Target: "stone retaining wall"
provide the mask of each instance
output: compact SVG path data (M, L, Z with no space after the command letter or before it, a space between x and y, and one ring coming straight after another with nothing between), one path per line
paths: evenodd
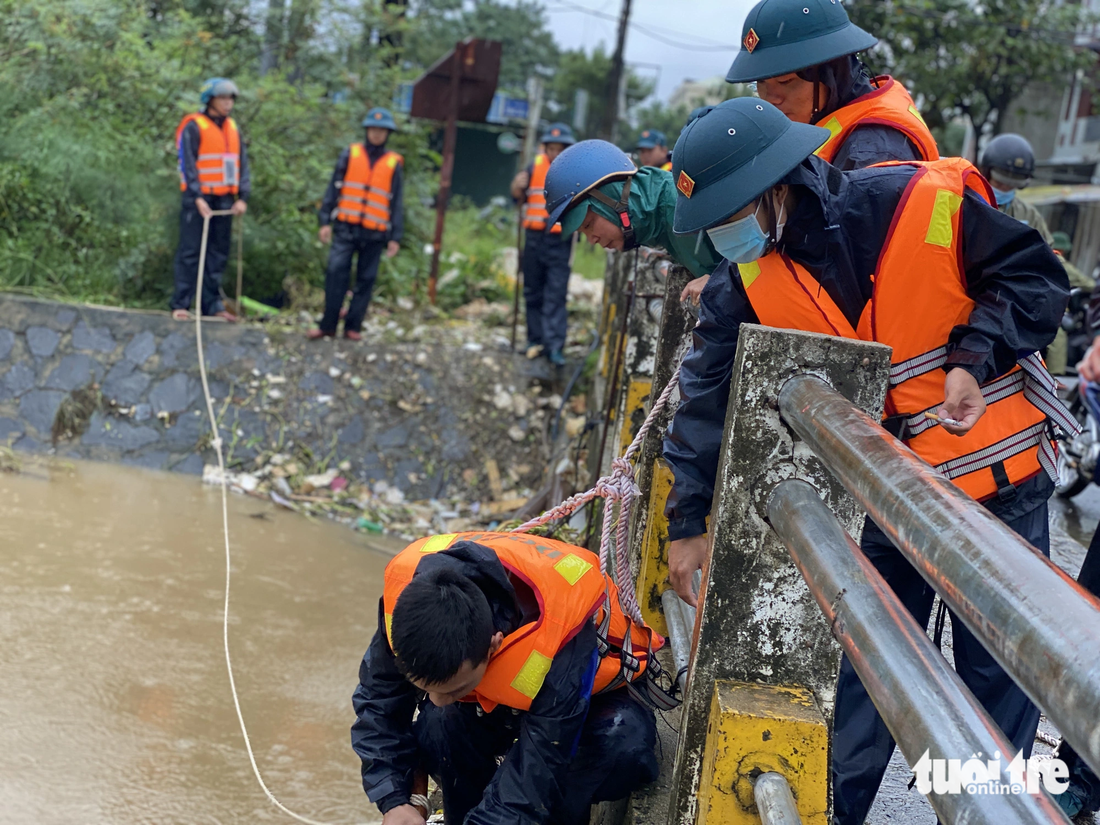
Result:
M536 482L540 471L538 426L548 413L535 402L510 409L498 402L503 393L525 394L529 380L524 361L482 344L425 343L357 344L340 339L307 344L297 330L209 322L202 329L212 393L230 460L245 468L264 450L351 461L351 475L367 482L382 480L402 490L409 499L476 494L483 484L477 471L489 457L524 471L510 481L521 486ZM197 474L214 460L199 377L193 324L174 322L167 314L64 304L0 295L0 443L21 451L112 461Z

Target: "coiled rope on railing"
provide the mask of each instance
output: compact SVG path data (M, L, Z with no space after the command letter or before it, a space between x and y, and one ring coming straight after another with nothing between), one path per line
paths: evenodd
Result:
M526 532L534 528L569 516L594 499L603 498L605 502L599 554L601 569L611 571L611 557L614 553L614 574L622 607L629 617L641 626L644 622L633 587L623 585L632 579L627 548L634 501L640 492L635 482L632 461L667 404L678 383L681 368L677 367L661 394L653 404L649 413L624 455L613 460L611 474L600 478L592 488L567 499L557 506L515 528L509 532ZM616 529L612 538L612 526Z

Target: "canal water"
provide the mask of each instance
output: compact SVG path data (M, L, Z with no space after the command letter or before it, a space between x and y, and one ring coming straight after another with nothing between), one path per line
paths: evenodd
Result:
M188 477L102 464L53 464L0 475L0 822L31 825L165 823L278 823L291 821L268 803L252 776L233 708L222 648L222 611L225 568L219 491ZM271 790L290 808L310 818L340 823L381 821L361 790L358 759L350 749L351 700L361 658L375 629L384 564L401 545L366 539L343 527L275 509L263 502L230 496L233 573L230 636L237 685L259 765Z

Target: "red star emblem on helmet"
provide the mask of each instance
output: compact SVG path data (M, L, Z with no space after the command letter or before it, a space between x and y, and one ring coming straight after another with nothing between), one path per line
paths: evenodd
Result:
M743 41L744 48L751 54L760 42L760 38L759 37L753 28L750 28Z
M685 197L690 198L693 192L695 181L683 170L681 170L677 183L677 188Z
M561 133L559 129L555 128L555 129L551 130L551 135L555 136L559 136Z
M383 119L381 113L375 113L374 118L377 120Z

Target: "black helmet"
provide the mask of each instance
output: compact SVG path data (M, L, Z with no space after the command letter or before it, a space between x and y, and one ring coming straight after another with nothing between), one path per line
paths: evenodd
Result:
M726 77L729 83L757 81L795 72L871 48L878 42L875 37L851 23L839 0L762 0L749 12L743 27L741 50L737 55Z
M674 147L672 172L679 194L675 210L673 231L677 234L688 234L716 226L743 208L773 186L828 140L831 134L827 129L791 121L774 106L761 99L742 97L729 100L707 110L686 125Z
M979 164L980 172L989 179L995 172L999 183L1011 184L1019 188L1026 184L1034 174L1035 166L1035 157L1031 144L1019 134L1007 133L996 136L990 140L982 154Z

